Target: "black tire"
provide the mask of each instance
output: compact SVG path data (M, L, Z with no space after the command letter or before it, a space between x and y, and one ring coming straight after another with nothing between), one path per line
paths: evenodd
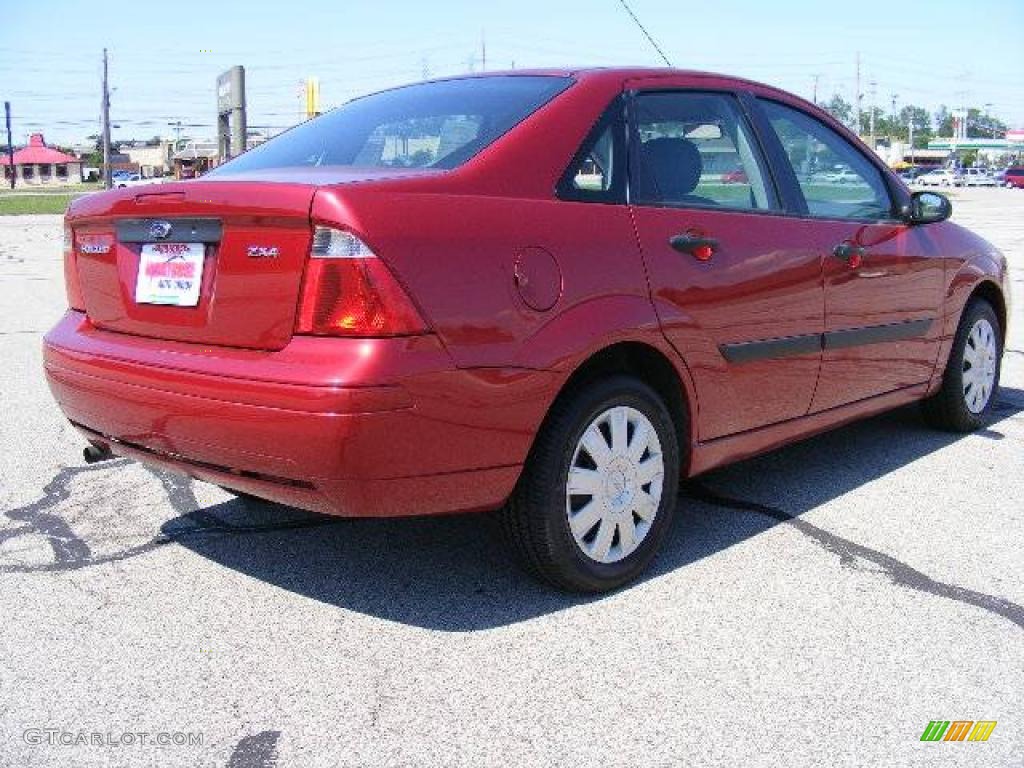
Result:
M931 426L948 431L959 432L972 432L984 426L998 396L1003 346L1003 331L993 307L984 299L974 299L967 305L961 318L943 377L942 385L938 392L922 402L922 410L927 421ZM995 366L995 376L987 403L979 412L975 413L968 406L964 391L964 357L970 334L976 323L982 319L987 320L995 332L996 355Z
M501 513L504 532L514 553L525 569L543 581L566 591L594 593L612 590L636 578L650 564L670 527L677 500L680 468L680 455L675 426L665 405L656 393L643 382L625 375L615 375L588 385L562 398L555 404L537 438L513 495ZM566 482L577 444L586 429L603 413L614 406L627 406L640 412L652 425L660 443L664 470L661 499L649 528L633 552L616 562L603 563L589 557L576 542L571 532L566 510Z

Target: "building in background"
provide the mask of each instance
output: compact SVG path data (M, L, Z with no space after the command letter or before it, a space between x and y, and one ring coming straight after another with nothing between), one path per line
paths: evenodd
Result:
M984 138L940 137L929 141L928 145L929 149L943 151L958 157L968 152L972 153L981 165L1003 164L1024 159L1024 131L1007 131L1003 138Z
M82 182L82 162L77 158L47 146L42 133L30 135L28 146L14 151L12 170L9 157L3 157L5 182L10 180L13 171L17 183L35 186L77 184Z
M162 139L158 141L123 143L118 148L119 153L125 155L136 171L144 178L152 178L164 176L170 173L173 165L174 141L170 139Z
M190 141L179 143L179 148L172 156L173 174L176 179L187 179L196 178L218 164L218 146L215 140L201 141Z

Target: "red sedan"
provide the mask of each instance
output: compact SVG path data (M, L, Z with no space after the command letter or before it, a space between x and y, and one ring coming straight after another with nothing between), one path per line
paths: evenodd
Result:
M675 512L679 480L873 413L919 400L933 425L966 432L984 424L997 393L1009 291L1006 260L992 245L949 221L950 203L936 192L911 193L862 143L815 105L765 85L723 76L667 70L608 70L493 73L417 84L357 99L219 167L198 181L101 193L76 199L66 217L65 273L70 310L45 339L45 373L60 408L89 441L87 460L126 455L238 491L317 511L348 516L420 515L501 508L512 544L529 570L559 587L587 591L613 589L638 575L655 555ZM849 177L836 185L824 171L838 167ZM726 183L721 168L742 169Z

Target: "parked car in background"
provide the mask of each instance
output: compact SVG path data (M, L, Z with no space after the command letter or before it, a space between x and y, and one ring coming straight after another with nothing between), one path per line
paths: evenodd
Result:
M945 168L940 169L935 169L923 174L916 179L916 183L923 186L944 186L946 187L959 186L960 182L958 175L954 172Z
M984 427L996 401L1007 311L1008 266L997 248L950 220L951 203L933 190L910 193L874 152L828 113L791 93L743 79L664 69L493 72L412 85L365 96L288 131L190 182L166 184L156 195L125 187L74 199L66 216L64 259L69 310L44 339L44 374L61 409L88 442L87 461L123 455L247 494L343 516L408 516L498 509L511 547L528 570L555 586L587 593L614 589L639 576L656 554L678 509L680 480L866 416L919 400L930 424L959 432ZM811 154L844 176L842 186L797 176ZM738 157L747 181L722 185L718 163L723 153Z
M1004 179L1004 186L1008 188L1024 188L1024 166L1011 167L1006 169Z
M967 168L962 170L961 180L963 186L996 186L996 181L986 168Z
M1004 186L1005 180L1006 168L1000 168L998 169L990 169L990 174L995 181L998 186Z
M160 183L161 179L157 178L145 178L138 174L128 174L116 178L112 178L112 185L116 188L136 187L151 184Z
M826 182L839 184L854 183L858 177L849 168L842 168L837 170L826 172L819 175L819 179Z
M732 184L747 184L749 181L747 176L744 170L742 168L736 169L723 175L721 179L723 183Z
M927 168L918 166L914 166L902 170L898 173L899 177L909 184L915 183L916 179L930 170Z

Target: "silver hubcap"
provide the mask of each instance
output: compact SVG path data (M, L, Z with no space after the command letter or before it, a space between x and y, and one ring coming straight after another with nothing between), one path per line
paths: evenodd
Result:
M968 336L964 351L962 366L962 385L966 405L971 412L977 414L984 410L991 397L995 382L997 366L997 347L995 330L987 319L982 318L975 323Z
M566 487L566 512L571 532L577 545L591 559L604 564L623 560L636 550L650 531L661 501L664 476L664 456L655 428L642 412L627 406L617 406L604 411L585 430L576 447L568 473Z

